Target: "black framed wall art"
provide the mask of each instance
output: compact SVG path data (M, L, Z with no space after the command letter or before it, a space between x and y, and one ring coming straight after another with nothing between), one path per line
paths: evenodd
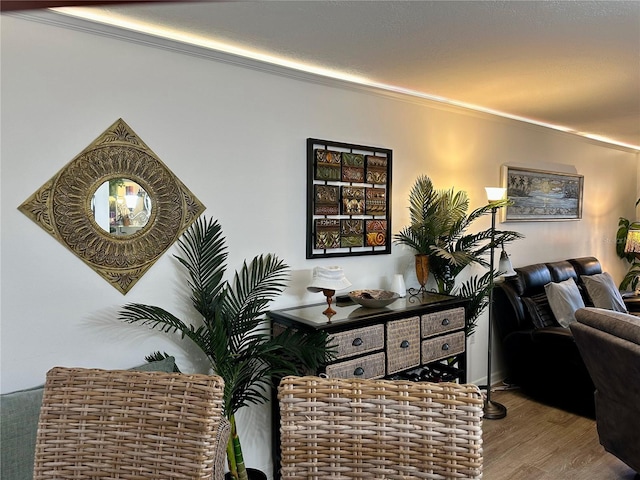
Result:
M383 254L391 254L391 207L392 153L390 149L308 138L307 143L307 241L306 258L313 258Z

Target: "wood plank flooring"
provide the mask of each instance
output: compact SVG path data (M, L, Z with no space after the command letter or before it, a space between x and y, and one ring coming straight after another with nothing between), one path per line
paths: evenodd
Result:
M484 480L634 480L635 474L626 464L607 452L599 443L594 420L576 415L535 402L517 390L492 391L492 400L504 404L508 410L507 417L499 420L483 420Z

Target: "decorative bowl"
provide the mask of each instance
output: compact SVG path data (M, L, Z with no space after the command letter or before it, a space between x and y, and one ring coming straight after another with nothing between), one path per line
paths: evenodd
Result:
M382 308L396 301L399 297L399 293L383 290L357 290L349 292L349 297L355 302L366 308Z

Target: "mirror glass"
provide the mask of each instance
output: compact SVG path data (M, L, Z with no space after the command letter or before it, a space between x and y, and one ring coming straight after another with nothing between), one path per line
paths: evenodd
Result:
M150 196L139 184L132 180L125 178L114 178L103 183L94 193L91 206L95 222L106 232L118 236L125 236L135 234L147 225L151 215L152 203Z

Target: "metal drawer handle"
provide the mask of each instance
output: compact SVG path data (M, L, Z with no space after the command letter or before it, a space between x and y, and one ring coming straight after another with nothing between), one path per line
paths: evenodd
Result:
M447 351L451 348L450 347L448 343L444 343L442 346L442 350Z
M400 345L400 348L409 348L409 342L407 340L403 340Z
M360 337L358 337L353 340L352 345L356 347L363 345L364 342L363 341Z
M361 367L357 367L354 371L354 376L362 376L364 373L364 369Z
M449 318L444 318L441 323L442 326L447 326L451 323L450 322Z

